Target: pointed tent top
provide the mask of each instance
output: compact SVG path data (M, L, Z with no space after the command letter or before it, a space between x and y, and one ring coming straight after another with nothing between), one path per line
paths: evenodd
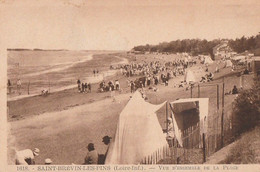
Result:
M137 90L133 95L129 102L128 103L125 108L129 107L131 108L135 107L135 109L140 108L140 110L147 110L145 111L155 112L161 108L167 101L165 101L162 103L157 105L153 104L150 103L145 101L142 96L140 92Z

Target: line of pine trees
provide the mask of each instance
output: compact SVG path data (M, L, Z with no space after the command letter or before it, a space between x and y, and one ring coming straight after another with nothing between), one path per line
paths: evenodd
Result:
M208 54L213 55L213 48L221 42L222 41L218 39L211 41L196 39L185 39L183 40L179 40L168 42L159 43L158 45L149 45L149 44L137 46L136 46L132 49L136 51L149 52L158 52L162 53L165 52L172 53L176 53L187 52L192 54L193 55L204 54Z
M217 39L210 41L205 40L207 39L200 40L202 39L186 39L182 40L178 40L169 42L164 42L160 43L157 45L150 45L148 44L144 45L136 46L132 49L135 51L150 52L171 53L176 53L187 52L192 54L193 55L203 54L207 54L211 55L212 58L214 58L213 52L213 48L220 43L221 43L221 39ZM247 50L257 54L259 53L260 55L260 34L257 34L259 35L248 37L249 38L244 37L238 38L234 40L230 39L228 40L229 44L229 45L234 51L239 53L243 52Z
M229 40L229 46L236 52L241 53L247 50L252 52L256 54L254 55L260 55L260 34L259 34L255 36L247 37L243 36L243 37L235 39L236 40Z

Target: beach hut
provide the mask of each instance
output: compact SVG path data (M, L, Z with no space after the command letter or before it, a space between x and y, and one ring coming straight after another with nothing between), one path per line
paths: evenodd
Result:
M187 70L184 77L184 81L188 83L196 82L195 76L192 70Z
M166 138L160 125L157 116L155 112L161 108L165 103L154 105L147 102L143 99L139 91L136 91L121 113L119 119L115 136L114 136L110 146L108 152L105 162L105 164L139 164L146 157L150 157L157 152L157 156L160 157L158 154L158 150L162 150L167 144Z
M175 134L176 138L181 146L185 147L185 145L183 142L183 133L188 130L192 132L191 129L196 129L196 126L198 131L193 137L201 147L202 143L201 142L199 143L200 138L203 133L207 134L207 125L209 106L209 98L189 98L187 99L181 99L171 102L170 101L170 105L172 113L172 117L174 125ZM197 137L196 139L194 138Z
M251 67L252 65L252 70L255 76L259 76L260 74L260 56L256 56L256 58L255 56L253 60L252 58L252 61L251 64L252 62Z

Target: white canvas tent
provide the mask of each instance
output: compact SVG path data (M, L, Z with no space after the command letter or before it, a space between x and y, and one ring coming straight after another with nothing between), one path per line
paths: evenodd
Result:
M184 77L184 81L188 83L192 82L196 82L196 79L194 74L192 70L187 70Z
M234 64L230 61L232 60L226 60L225 63L225 67L232 67L233 65Z
M213 62L213 60L208 56L204 56L204 60L203 63L206 64L212 64Z
M159 149L167 146L166 136L164 135L155 112L161 108L165 103L165 102L159 105L153 105L145 101L142 97L140 93L136 91L121 113L119 117L119 121L117 125L117 128L115 136L109 148L107 156L104 164L139 164L143 159L143 158L151 155Z

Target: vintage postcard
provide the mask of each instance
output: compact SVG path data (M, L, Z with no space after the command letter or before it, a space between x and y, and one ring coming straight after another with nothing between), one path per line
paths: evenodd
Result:
M61 0L0 0L0 18L1 118L1 158L0 171L6 172L43 171L247 171L260 171L260 31L260 0L196 0Z

